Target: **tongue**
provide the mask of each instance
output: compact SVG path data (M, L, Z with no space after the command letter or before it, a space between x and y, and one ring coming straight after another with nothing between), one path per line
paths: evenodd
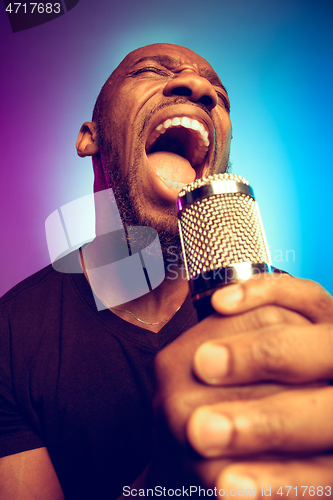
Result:
M196 177L196 173L187 159L174 153L163 151L159 151L147 155L150 166L155 172L166 180L170 180L174 182L178 182L186 184L193 182Z

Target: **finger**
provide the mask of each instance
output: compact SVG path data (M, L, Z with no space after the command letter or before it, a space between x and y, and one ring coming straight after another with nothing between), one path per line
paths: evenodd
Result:
M216 339L201 345L196 351L193 361L193 371L201 381L211 385L230 385L250 383L260 381L276 381L290 383L302 383L314 381L333 379L333 324L311 324L303 327L291 325L275 325L258 330L244 333L240 335L221 339Z
M333 406L333 387L328 387L321 388L297 390L282 392L259 400L221 403L199 407L191 415L187 423L186 432L187 439L195 451L206 458L247 455L269 452L297 453L326 451L333 448L333 430L332 426Z
M218 498L222 498L231 497L235 500L247 498L257 499L269 497L272 500L280 500L284 498L288 500L294 500L298 499L307 500L320 497L325 498L331 498L333 495L333 466L332 457L324 456L321 461L313 459L301 460L291 460L280 462L246 462L239 464L234 464L227 467L218 477L216 483L217 494Z
M212 296L211 303L215 310L220 313L227 315L242 312L267 304L275 304L298 312L302 314L313 322L333 322L333 297L323 288L319 284L309 280L297 279L285 274L274 274L256 275L246 281L233 285L229 285L216 291Z

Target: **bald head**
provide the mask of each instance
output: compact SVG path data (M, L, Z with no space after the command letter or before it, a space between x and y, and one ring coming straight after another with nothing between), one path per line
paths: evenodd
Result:
M154 60L163 63L170 69L178 66L184 58L188 59L196 67L201 69L202 73L209 74L211 79L226 92L225 88L222 84L218 76L207 61L193 51L185 47L167 43L156 43L135 49L126 56L112 73L103 86L97 99L94 107L92 119L97 125L101 146L103 145L103 127L107 126L106 122L103 123L103 115L106 110L111 104L113 99L116 99L117 93L117 89L127 75L135 65L148 60Z

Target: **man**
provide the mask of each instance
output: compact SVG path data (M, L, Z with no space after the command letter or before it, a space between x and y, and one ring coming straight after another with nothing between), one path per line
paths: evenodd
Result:
M87 279L90 270L99 259L100 243L84 247L80 261L85 274L56 273L49 267L17 286L2 299L1 390L2 405L1 426L0 497L6 499L115 498L130 491L142 497L145 486L178 486L189 477L199 484L237 498L247 489L255 489L257 497L270 494L273 498L281 498L280 486L291 485L290 496L330 496L333 483L333 461L327 452L333 448L332 408L333 392L328 382L332 377L333 300L319 285L285 276L278 279L263 277L219 290L211 300L218 313L197 324L184 278L169 279L168 271L162 284L151 292L123 305L97 312ZM175 204L181 185L214 171L226 170L231 128L227 93L209 63L188 49L167 44L158 44L138 49L127 56L105 84L95 106L93 121L83 124L76 147L80 156L92 155L95 177L95 193L112 187L125 225L148 225L158 230L164 251L178 245ZM157 356L154 425L152 413L153 361L158 350L167 345ZM152 425L155 429L155 445L152 451Z

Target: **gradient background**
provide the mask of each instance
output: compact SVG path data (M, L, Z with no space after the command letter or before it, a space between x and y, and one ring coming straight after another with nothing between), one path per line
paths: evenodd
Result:
M49 214L62 205L92 192L93 179L90 159L78 159L75 150L75 142L81 123L90 119L94 102L102 85L115 67L130 50L149 43L168 42L187 46L206 58L218 72L230 95L234 138L231 153L233 171L249 179L258 200L274 264L297 276L315 279L333 293L332 246L332 154L333 32L332 27L333 3L319 0L170 0L166 2L147 0L82 0L68 14L41 26L13 34L2 3L0 16L1 92L1 122L0 221L1 226L0 273L0 294L50 262L45 237L44 223Z

